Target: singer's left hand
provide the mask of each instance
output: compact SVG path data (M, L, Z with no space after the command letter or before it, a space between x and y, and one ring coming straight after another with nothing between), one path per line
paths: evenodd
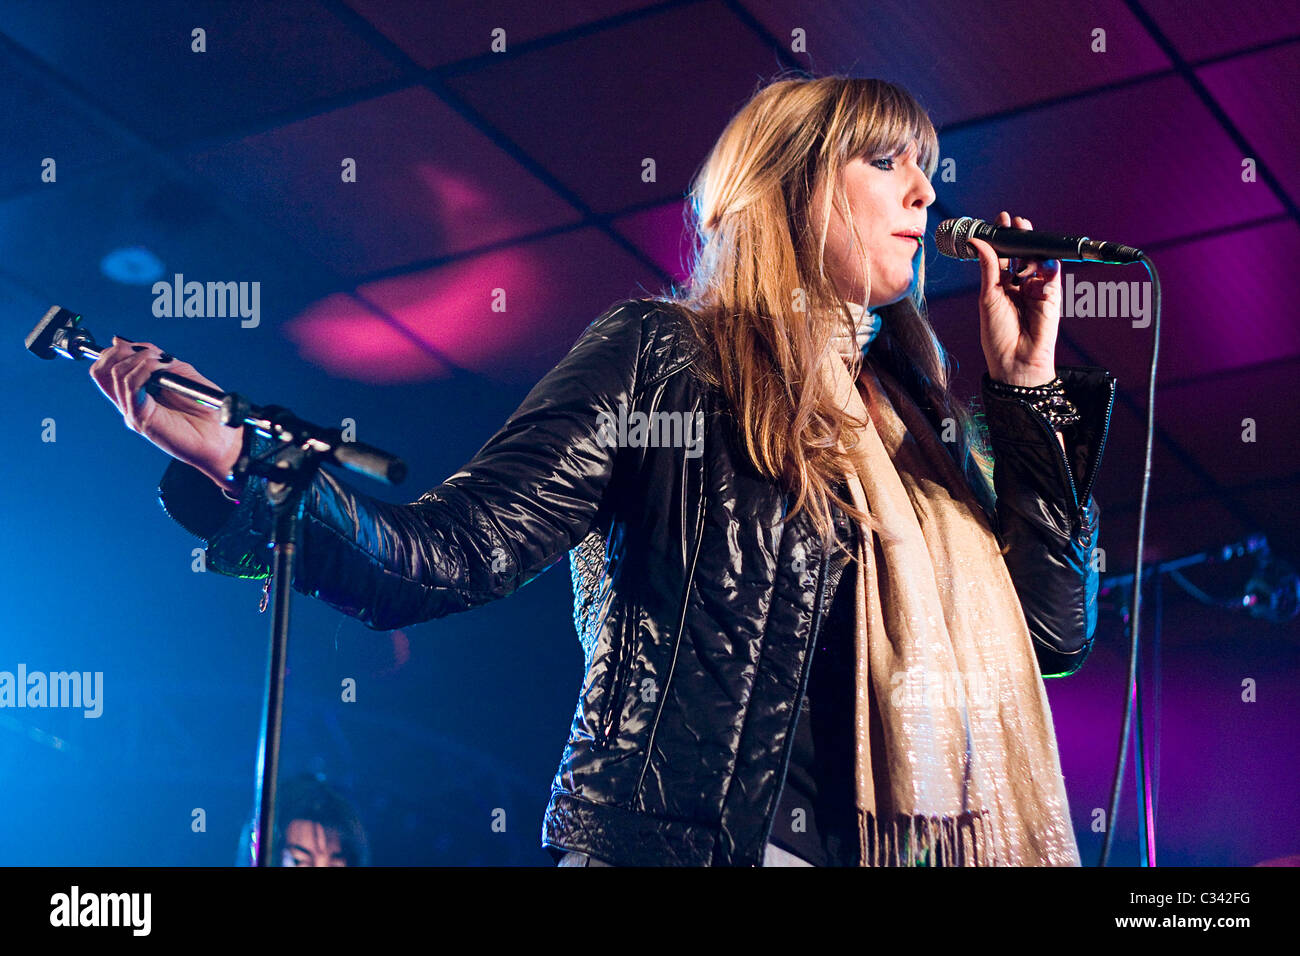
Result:
M1059 260L1018 260L1020 282L1013 285L1007 259L999 259L991 246L983 240L972 238L967 241L977 250L981 268L980 318L982 346L991 378L1014 385L1036 386L1050 382L1056 375L1054 356L1061 306L1061 266ZM1032 230L1031 221L1019 216L1013 218L1004 210L995 222L998 226Z

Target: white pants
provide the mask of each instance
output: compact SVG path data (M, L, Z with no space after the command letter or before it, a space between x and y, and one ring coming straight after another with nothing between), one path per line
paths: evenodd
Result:
M777 866L794 866L811 867L813 864L769 842L765 845L762 866L766 867ZM612 866L614 865L577 851L568 851L561 859L557 866L599 867Z

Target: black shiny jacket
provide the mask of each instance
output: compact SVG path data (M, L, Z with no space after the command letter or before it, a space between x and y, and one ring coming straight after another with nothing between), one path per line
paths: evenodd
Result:
M309 490L294 587L379 630L411 625L504 598L569 554L575 595L574 621L585 652L586 678L542 828L542 843L556 857L575 849L617 865L759 865L777 804L826 597L826 555L805 512L786 523L790 498L748 466L734 444L720 394L688 372L696 349L680 315L649 300L628 300L602 314L466 466L410 504L390 504L365 496L323 470ZM1048 425L1022 401L983 394L995 465L996 527L1044 676L1073 673L1092 649L1098 577L1089 558L1096 541L1099 510L1090 493L1105 442L1116 383L1104 369L1060 367L1058 371L1084 419L1067 460ZM163 506L174 519L208 543L208 568L243 577L267 576L269 527L264 479L250 479L237 507L197 470L173 461L159 486ZM621 413L678 412L703 423L703 434L682 433L675 448L608 441Z

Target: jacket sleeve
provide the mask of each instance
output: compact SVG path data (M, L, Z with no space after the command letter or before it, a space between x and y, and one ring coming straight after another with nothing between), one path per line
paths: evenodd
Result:
M610 309L588 327L565 358L539 382L501 428L463 468L413 502L395 505L369 497L322 468L307 492L293 587L378 630L406 626L472 608L512 593L558 561L585 536L596 519L612 476L616 450L600 428L602 411L616 416L619 403L632 403L641 362L646 307L632 299ZM158 489L166 513L207 543L207 568L236 577L264 578L270 573L270 519L265 478L250 477L236 504L202 473L178 461L171 462ZM272 441L257 435L252 452L266 451Z
M994 482L999 535L1006 550L1005 560L1025 615L1042 675L1049 677L1073 674L1090 654L1097 618L1098 571L1092 555L1098 539L1100 508L1091 492L1106 441L1115 394L1115 379L1102 368L1057 366L1068 397L1080 411L1081 423L1065 431L1067 455L1063 451L1051 426L1024 400L993 395L985 373L982 397L994 459Z

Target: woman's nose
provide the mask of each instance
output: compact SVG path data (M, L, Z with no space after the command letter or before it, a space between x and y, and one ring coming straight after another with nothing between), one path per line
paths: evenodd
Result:
M936 198L936 194L928 178L921 172L919 185L913 190L911 197L911 205L914 207L925 208L932 204Z

